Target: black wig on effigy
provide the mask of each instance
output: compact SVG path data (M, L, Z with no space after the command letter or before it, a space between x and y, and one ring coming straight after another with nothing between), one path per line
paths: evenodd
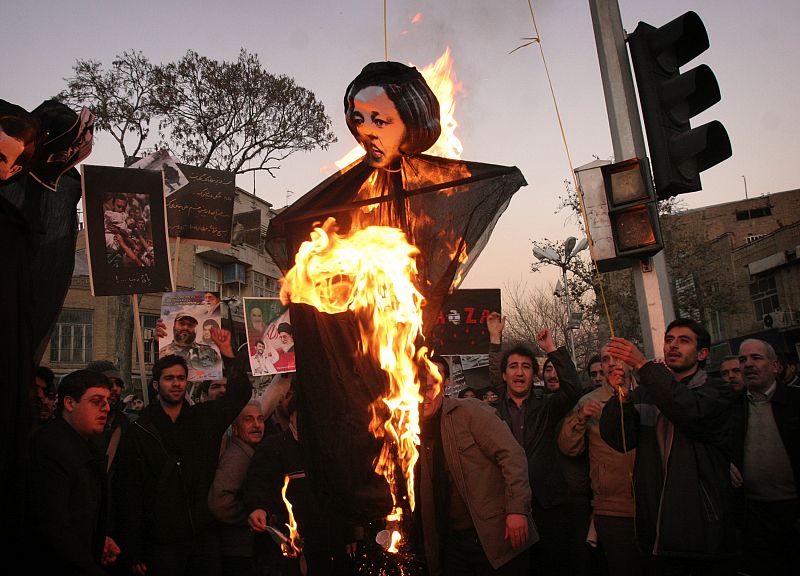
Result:
M414 155L422 153L435 143L441 132L439 102L419 71L415 68L396 62L373 62L364 67L361 72L349 85L344 97L345 120L352 134L357 138L357 131L352 116L356 94L366 87L377 86L382 87L395 106L406 128L406 133L402 148L403 154Z

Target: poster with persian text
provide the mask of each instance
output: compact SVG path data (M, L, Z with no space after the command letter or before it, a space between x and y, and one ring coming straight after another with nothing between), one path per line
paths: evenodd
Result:
M235 175L230 172L179 164L180 172L188 179L188 183L171 193L166 200L169 237L180 237L181 241L207 246L230 247L233 218L233 210L235 195Z

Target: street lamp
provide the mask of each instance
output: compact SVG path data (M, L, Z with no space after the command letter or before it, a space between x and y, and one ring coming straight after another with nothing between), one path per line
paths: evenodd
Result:
M570 261L580 252L588 247L588 239L585 237L578 241L575 237L571 236L563 242L564 252L563 258L552 249L547 247L541 247L534 245L532 250L535 257L542 262L554 265L562 269L562 278L559 282L562 288L561 292L558 290L559 286L557 286L555 296L562 292L565 300L567 315L567 336L569 340L573 363L575 363L575 349L573 331L577 326L572 325L572 315L569 291L567 281L567 271Z

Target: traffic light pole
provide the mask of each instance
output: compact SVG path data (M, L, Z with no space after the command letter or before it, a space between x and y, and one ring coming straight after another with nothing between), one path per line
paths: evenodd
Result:
M589 0L612 140L615 161L647 157L634 87L619 7L617 0ZM674 318L674 310L664 255L663 251L650 258L642 261L640 265L632 267L646 356L652 358L661 355L661 344L668 323Z

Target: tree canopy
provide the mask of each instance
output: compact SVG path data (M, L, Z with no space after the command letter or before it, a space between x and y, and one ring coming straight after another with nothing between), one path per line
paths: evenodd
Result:
M106 71L99 61L79 59L73 67L74 76L66 79L67 89L59 95L59 99L75 107L87 105L97 117L96 128L111 134L118 144L126 163L143 150L146 143L167 148L184 163L238 173L264 170L272 175L282 161L294 152L326 147L337 140L331 131L331 120L312 91L297 85L289 76L271 74L263 68L257 55L242 49L236 61L230 62L210 59L190 50L177 62L154 65L140 52L130 51L118 56ZM159 141L148 140L155 125Z

